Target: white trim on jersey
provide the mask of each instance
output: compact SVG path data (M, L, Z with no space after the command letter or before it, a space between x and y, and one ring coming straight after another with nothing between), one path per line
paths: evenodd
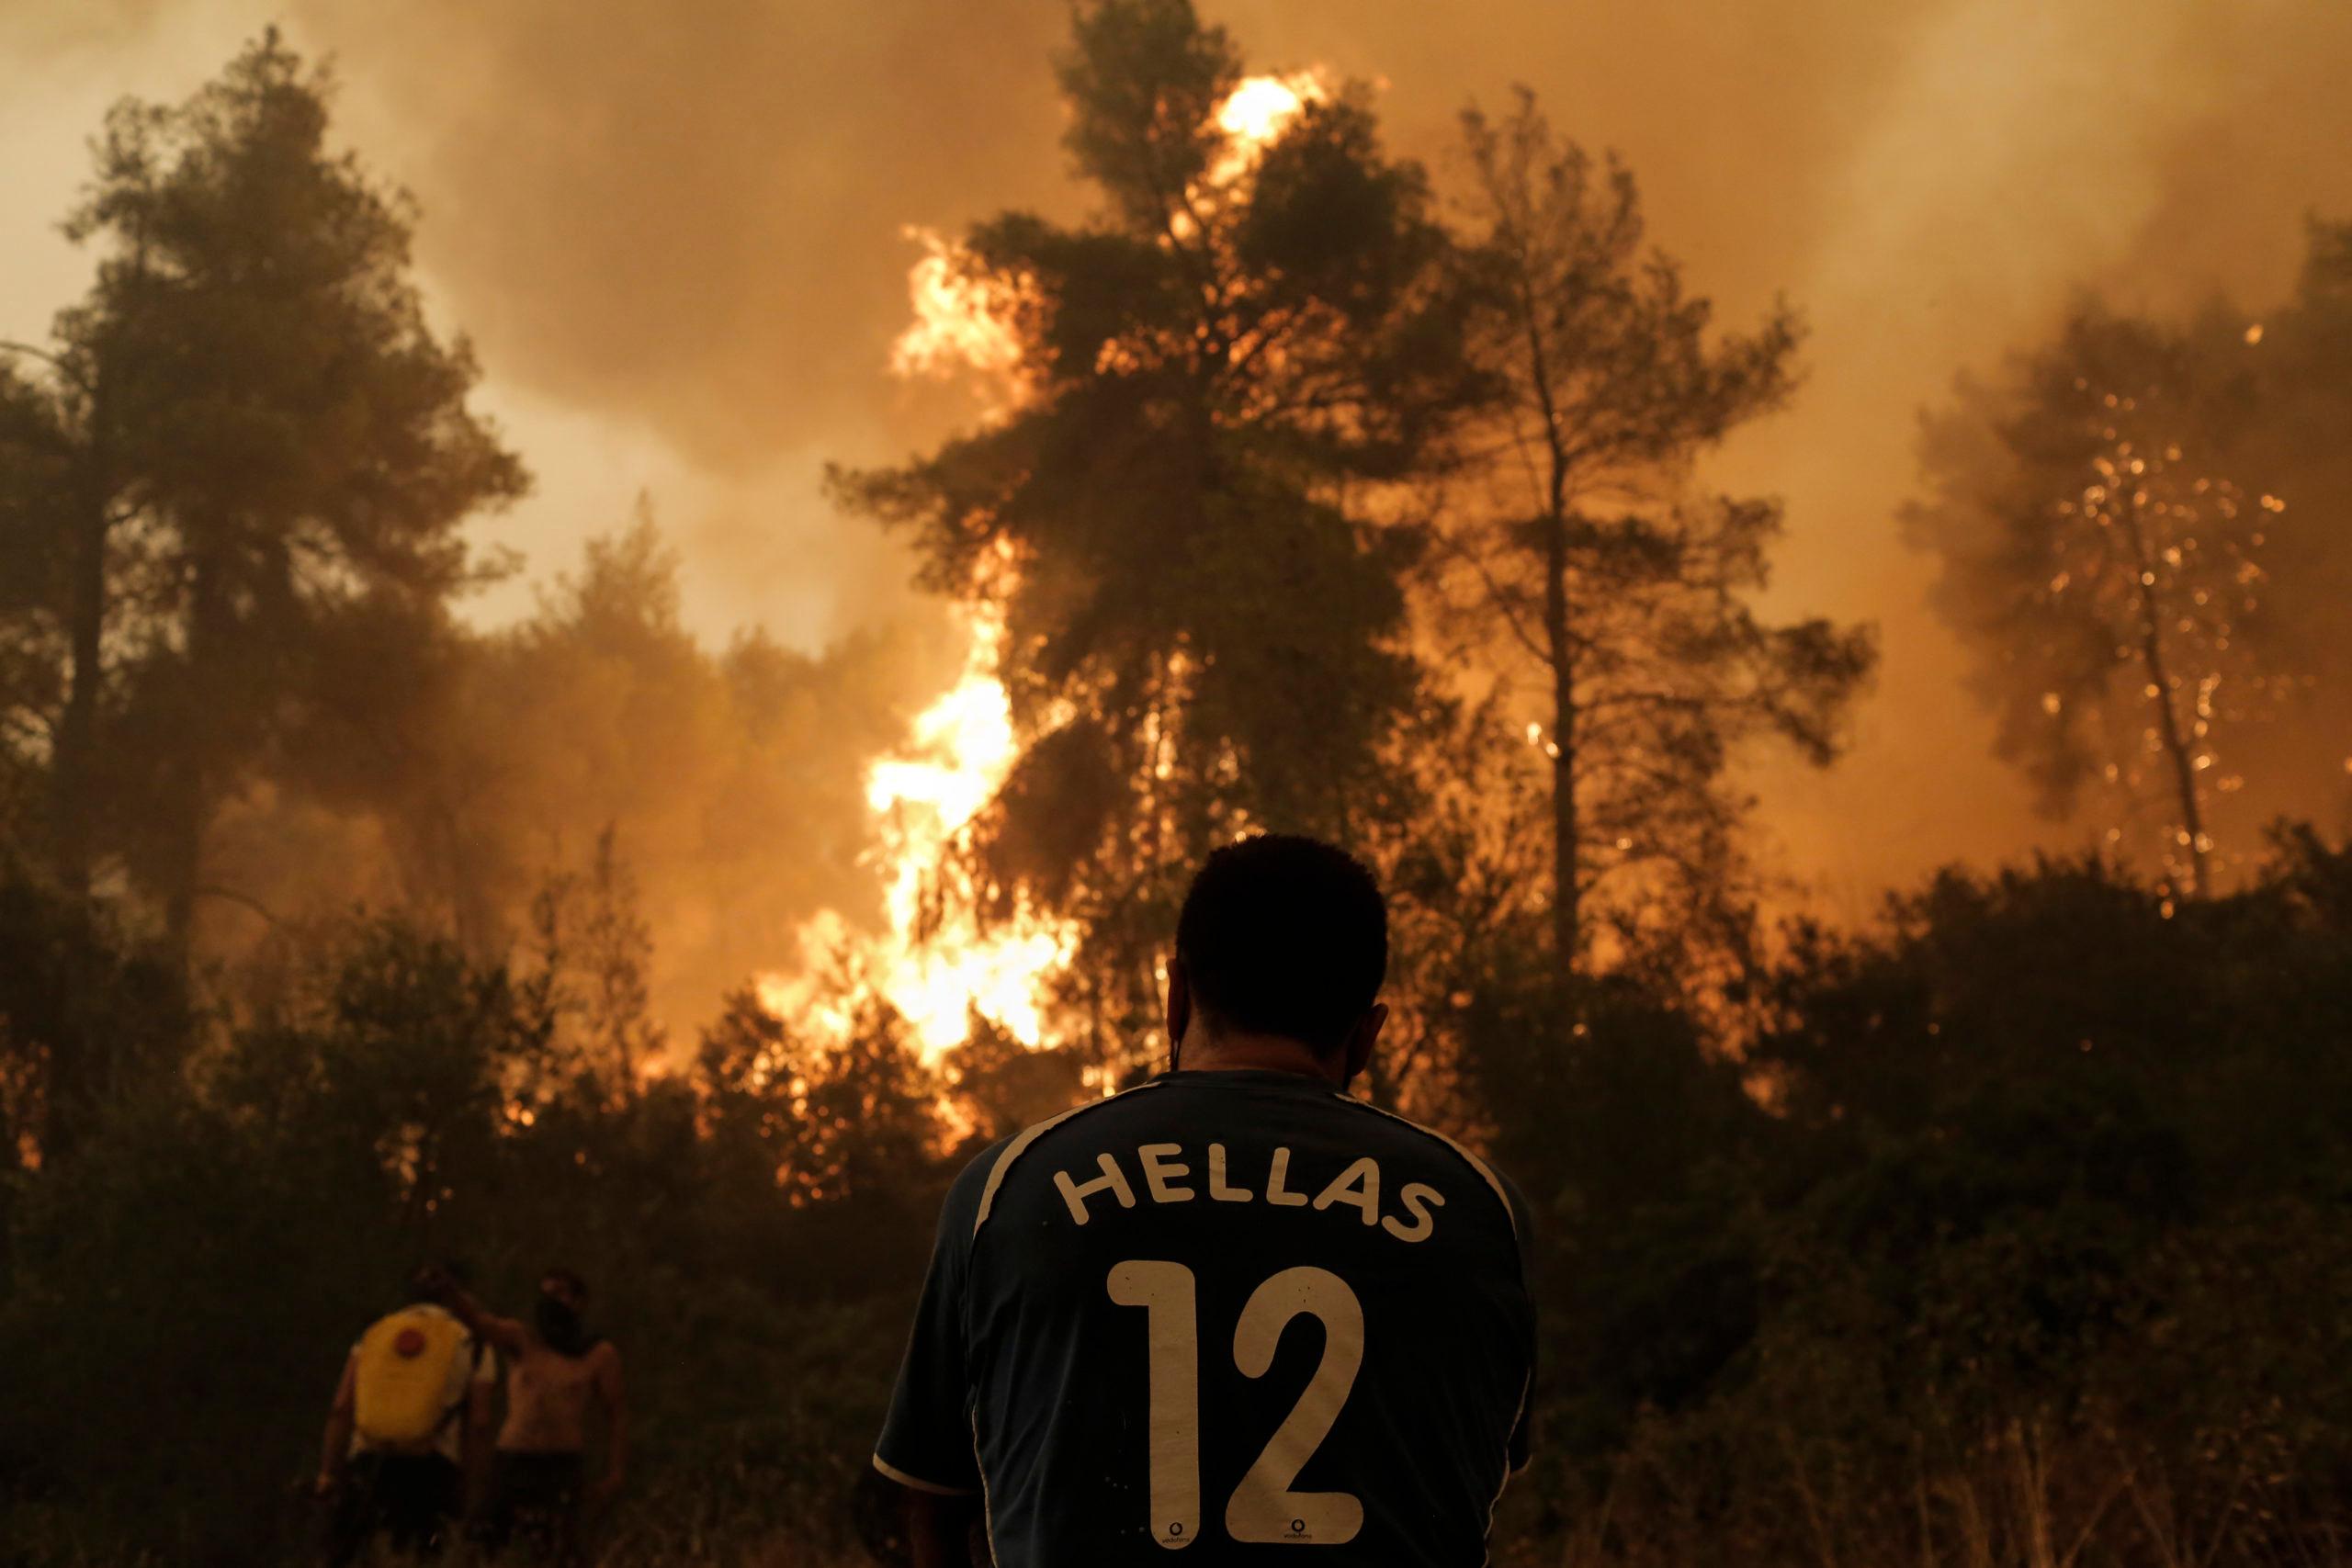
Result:
M1066 1111L1023 1130L1007 1145L991 1168L979 1201L971 1235L976 1238L991 1212L993 1200L1012 1162L1028 1149L1043 1134L1077 1116L1132 1094L1158 1087L1166 1080L1155 1078L1124 1091Z
M1495 1519L1501 1499L1512 1480L1525 1472L1532 1461L1532 1449L1530 1460L1514 1465L1510 1454L1510 1438L1506 1438L1502 1472L1488 1507L1483 1547L1482 1568L1487 1568L1492 1562L1491 1541ZM1530 1418L1529 1405L1532 1392L1532 1368L1523 1381L1519 1413L1513 1422L1513 1437L1520 1420Z
M996 1550L993 1514L993 1498L989 1489L985 1469L979 1464L980 1440L978 1423L978 1412L976 1404L968 1412L969 1426L972 1435L975 1469L981 1478L981 1488L983 1536L988 1549L989 1568L998 1568L1000 1561Z
M933 1495L952 1497L967 1497L979 1495L972 1489L949 1486L924 1480L892 1466L876 1453L872 1456L872 1464L877 1472L895 1483L913 1490Z
M1443 1133L1379 1106L1334 1089L1332 1097L1341 1101L1395 1121L1440 1141L1464 1158L1486 1182L1501 1202L1514 1238L1518 1235L1517 1212L1501 1180L1487 1164L1473 1151Z
M1492 1190L1501 1203L1515 1239L1518 1235L1517 1210L1496 1173L1479 1156L1444 1133L1343 1092L1334 1091L1334 1098L1406 1125L1440 1141L1464 1158ZM1528 1405L1532 1391L1532 1369L1522 1382L1521 1396L1512 1422L1511 1434L1506 1437L1501 1469L1495 1492L1488 1506L1482 1567L1492 1562L1491 1541L1495 1515L1511 1480L1528 1467L1523 1463L1514 1467L1510 1446L1521 1421L1529 1418Z

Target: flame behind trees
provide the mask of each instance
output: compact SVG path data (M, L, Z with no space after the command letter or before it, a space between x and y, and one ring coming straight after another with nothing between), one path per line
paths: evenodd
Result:
M830 909L802 926L800 968L759 976L750 995L758 1010L774 1019L805 1020L842 1048L874 1026L877 1003L905 1023L913 1047L933 1066L956 1051L958 1089L970 1089L989 1077L989 1049L1031 1051L1049 1043L1043 1004L1071 954L1076 929L1032 897L977 886L978 863L967 852L978 814L997 800L1018 752L1008 691L1000 675L1005 654L1005 604L1016 586L1012 543L1002 539L970 564L971 588L960 610L969 652L956 684L914 719L908 740L868 768L866 794L877 842L869 859L884 878L884 930L861 935ZM1030 269L993 267L969 246L916 226L905 231L925 250L908 275L911 321L894 343L889 368L900 378L959 381L978 396L985 424L998 425L1030 404L1038 392L1024 347L1046 301ZM1190 195L1203 199L1248 179L1264 149L1309 104L1328 96L1315 74L1245 78L1227 94L1213 117L1225 143ZM1193 238L1198 224L1180 217L1175 229Z
M1467 124L1477 196L1466 237L1437 222L1418 170L1382 155L1363 95L1309 73L1242 77L1230 42L1178 0L1122 0L1083 12L1063 80L1075 109L1069 144L1106 200L1099 219L1075 231L1012 214L932 249L910 279L918 320L898 346L906 374L959 363L997 393L984 428L902 469L836 476L849 504L917 533L934 586L1001 611L1019 761L954 843L938 877L1002 920L1055 911L1080 930L1063 995L1109 1041L1148 1039L1159 951L1183 877L1209 846L1252 826L1317 830L1370 848L1450 908L1507 861L1524 889L1526 795L1498 779L1498 720L1517 696L1439 682L1411 642L1408 591L1434 581L1474 669L1532 654L1546 696L1531 736L1550 756L1553 973L1562 984L1588 956L1595 908L1637 940L1709 953L1741 942L1740 798L1726 777L1747 739L1777 734L1825 763L1874 654L1870 633L1816 622L1769 626L1749 609L1780 516L1770 503L1698 493L1694 457L1787 394L1796 327L1781 312L1752 335L1709 341L1707 304L1684 297L1670 262L1644 255L1631 179L1557 142L1529 103L1506 125ZM1468 948L1532 912L1522 895L1406 942L1401 963L1460 978ZM1501 854L1470 818L1509 819Z
M1207 849L1253 826L1279 826L1363 840L1374 820L1409 813L1386 750L1426 704L1419 666L1403 647L1402 536L1374 528L1374 495L1413 473L1465 389L1447 250L1418 169L1385 158L1361 93L1326 91L1314 77L1245 78L1232 41L1179 0L1117 0L1082 11L1060 76L1073 109L1067 145L1102 198L1097 217L1075 228L1013 212L976 227L956 247L971 297L1006 303L1021 346L1018 397L991 422L899 469L835 474L836 491L854 508L913 533L933 585L1003 616L1003 680L1023 750L1000 788L951 845L949 881L990 919L1049 909L1080 931L1061 998L1100 1063L1124 1066L1147 1048L1159 989L1158 962L1185 877Z
M985 603L967 614L969 649L957 683L915 717L908 740L867 768L865 796L878 841L872 861L883 875L884 931L861 938L831 908L805 922L798 935L804 961L799 970L760 975L753 988L762 1007L779 1019L812 1019L826 1037L845 1043L869 1023L868 1004L877 998L910 1028L914 1047L929 1066L968 1040L976 1020L1027 1049L1046 1043L1040 999L1049 976L1067 960L1073 938L1065 925L1026 904L984 924L951 850L1001 785L1016 757L1016 743L1005 689L998 676L1004 634L992 607Z
M910 305L915 319L893 344L889 368L899 377L953 379L975 376L995 391L1001 408L1019 402L1022 344L1014 325L1026 291L1020 278L999 278L976 266L970 254L927 229L910 225L905 235L922 245L926 253L909 273Z
M2286 524L2287 501L2237 477L2256 405L2249 356L2265 333L2219 316L2186 331L2084 307L2052 344L2014 363L2005 385L1962 380L1955 408L1927 422L1921 448L1929 495L1905 513L1914 541L1942 558L1938 608L1978 647L1978 689L1999 713L1999 753L2024 770L2052 816L2070 815L2088 786L2115 809L2108 841L2138 840L2150 814L2158 819L2154 846L2174 890L2193 897L2213 891L2214 804L2246 786L2233 741L2253 723L2272 716L2298 682L2266 609L2270 536Z

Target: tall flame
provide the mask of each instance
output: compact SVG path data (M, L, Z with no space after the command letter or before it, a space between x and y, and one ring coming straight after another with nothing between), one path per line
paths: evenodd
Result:
M969 251L927 229L910 225L902 233L923 247L924 254L909 271L909 293L913 320L894 342L889 360L891 371L902 378L976 380L996 416L1009 412L1024 400L1021 377L1023 346L1015 318L1028 288L1024 280L1001 278L975 266Z
M927 927L923 894L962 831L994 796L1018 757L1018 739L1000 670L1005 634L999 592L963 613L970 643L957 683L916 718L905 748L872 764L865 795L875 820L888 931L861 937L837 912L825 911L801 928L802 968L759 976L755 990L763 1008L830 1037L843 1038L854 1026L853 1000L820 980L828 954L847 953L856 972L909 1021L923 1057L934 1063L967 1040L974 1013L1032 1049L1047 1038L1042 993L1075 948L1075 929L1033 911L981 928L969 911L946 908ZM967 250L929 230L910 227L905 232L924 249L908 275L912 321L893 344L889 367L899 378L971 380L989 399L991 417L1003 417L1026 400L1019 311L1030 302L1028 280L1004 277L975 265ZM1223 102L1214 118L1230 144L1209 170L1208 180L1222 186L1241 176L1308 105L1329 97L1318 72L1246 78Z
M1266 74L1243 79L1226 98L1214 118L1230 144L1209 171L1212 184L1226 185L1248 170L1266 146L1273 142L1309 104L1327 102L1329 94L1319 71L1310 70L1283 74Z
M912 320L893 343L889 367L900 378L973 379L991 397L993 413L1002 414L1025 400L1021 376L1023 355L1017 314L1031 299L1032 285L1026 277L996 274L976 265L968 249L923 226L907 226L901 232L924 251L910 270L908 283ZM1329 101L1329 92L1319 68L1245 78L1226 96L1212 118L1228 144L1207 171L1209 183L1227 186L1252 168L1259 155L1310 105Z
M763 1005L779 1016L812 1021L821 1032L839 1035L852 1027L847 999L826 994L815 976L824 954L848 948L876 992L907 1020L924 1059L933 1062L967 1039L974 1012L1028 1048L1045 1043L1042 993L1052 972L1068 960L1075 936L1067 924L1025 912L982 928L970 911L948 908L926 930L923 908L925 882L944 862L956 838L995 795L1019 754L1009 699L998 672L1004 633L1001 613L988 606L964 614L971 641L957 683L915 718L907 746L872 764L865 795L876 822L888 931L860 941L833 911L825 911L801 930L804 966L797 974L763 976L756 986Z

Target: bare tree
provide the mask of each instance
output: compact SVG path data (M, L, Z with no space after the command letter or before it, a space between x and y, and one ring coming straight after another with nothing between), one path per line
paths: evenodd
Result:
M1470 635L1535 674L1543 696L1527 733L1551 767L1555 959L1563 982L1587 962L1597 919L1628 920L1633 888L1672 888L1684 913L1720 912L1738 858L1734 833L1747 804L1729 784L1729 764L1740 741L1765 733L1784 738L1817 764L1835 756L1839 721L1874 661L1872 634L1816 620L1775 626L1758 618L1747 600L1762 585L1781 515L1775 502L1709 495L1694 483L1693 461L1738 425L1777 407L1790 395L1799 323L1783 307L1749 334L1710 334L1710 303L1685 294L1675 262L1643 246L1643 221L1633 175L1556 135L1527 94L1499 124L1473 110L1464 119L1472 180L1473 355L1492 378L1497 397L1464 452L1466 490L1442 525L1441 576L1453 607L1472 610Z
M1998 750L2034 781L2048 813L2068 815L2086 784L2162 816L2158 848L2174 886L2191 897L2212 890L2213 798L2242 787L2220 744L2232 725L2266 712L2289 683L2274 678L2262 599L2266 535L2286 502L2233 482L2228 472L2233 431L2246 418L2249 384L2201 335L2084 308L2052 345L2018 360L2003 386L1962 382L1955 408L1927 422L1922 454L1929 493L1904 513L1913 541L1942 558L1938 607L1978 649L1978 689L1999 714Z

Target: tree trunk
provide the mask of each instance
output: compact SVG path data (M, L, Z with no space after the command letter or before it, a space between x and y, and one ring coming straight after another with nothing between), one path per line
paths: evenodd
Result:
M1580 832L1576 793L1577 711L1575 651L1570 633L1568 597L1568 544L1566 520L1555 508L1544 523L1544 624L1549 667L1553 683L1552 765L1555 895L1552 914L1555 979L1564 992L1576 976L1581 958L1580 877L1578 869Z
M2162 639L2162 610L2154 587L2151 554L2141 528L2136 500L2132 503L2130 525L2141 611L2141 649L2147 685L2157 713L2159 740L2171 762L2180 815L2189 851L2189 897L2203 897L2209 890L2208 840L2195 779L2195 759L2176 711L2173 688Z
M73 896L86 898L92 887L94 853L93 797L96 779L96 724L106 604L107 500L102 481L92 480L80 501L74 524L68 611L71 660L69 685L58 731L51 776L54 866L60 884Z
M185 972L193 948L195 908L202 885L203 852L215 775L210 738L201 721L193 725L187 751L166 804L168 840L164 886L166 943ZM208 688L217 688L216 678L226 651L227 592L217 558L198 554L192 564L182 700L191 710L186 717L200 720L198 710Z
M2154 617L2154 607L2152 602L2143 607L2143 656L2157 714L2160 740L2172 763L2183 829L2188 840L2190 873L2188 895L2200 897L2209 890L2208 838L2203 826L2201 806L2196 786L2194 757L2179 723L2160 637Z
M1517 278L1518 329L1524 334L1529 377L1543 430L1544 510L1540 519L1544 571L1545 656L1554 689L1551 743L1555 893L1552 909L1555 986L1566 1003L1583 958L1579 862L1580 830L1576 790L1577 731L1576 651L1569 607L1571 459L1533 279L1522 254Z
M74 489L67 609L71 666L66 699L57 733L51 772L53 865L60 883L73 897L86 897L92 888L95 852L93 823L97 746L96 728L107 597L107 561L112 498L108 378L102 362L94 378L81 476Z

